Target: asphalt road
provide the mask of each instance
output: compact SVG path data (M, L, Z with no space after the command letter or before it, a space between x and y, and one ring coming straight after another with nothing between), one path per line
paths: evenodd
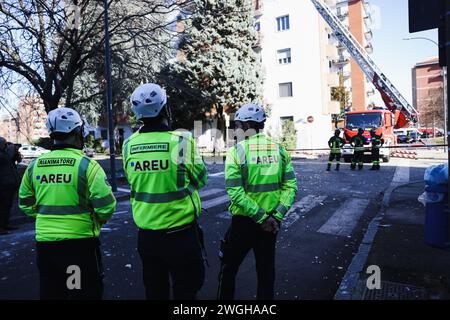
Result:
M416 160L395 159L388 164L382 164L382 171L369 171L368 165L361 171L351 171L346 163L339 172L325 172L325 160L295 160L294 165L298 180L299 192L293 208L286 217L278 237L276 263L276 299L332 299L358 247L370 221L379 211L383 192L394 178L404 183L422 179L424 170L432 162ZM136 248L137 229L133 222L128 201L122 201L112 219L103 227L101 236L105 274L105 299L143 299L144 293L141 278L141 263ZM21 224L19 231L0 237L0 299L38 299L38 275L35 263L34 224ZM206 269L206 282L198 296L202 299L215 299L219 266L217 255L219 243L230 222L230 216L227 210L228 199L224 189L223 164L209 164L209 179L206 187L201 191L203 206L207 208L200 220L205 232L205 239L210 266ZM249 254L242 265L237 278L236 299L254 299L256 291L256 279L253 254Z

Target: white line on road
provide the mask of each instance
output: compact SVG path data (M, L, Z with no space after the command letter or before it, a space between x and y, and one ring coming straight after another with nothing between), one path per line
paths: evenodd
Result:
M335 212L328 220L318 231L320 233L330 234L342 236L349 236L358 223L359 219L368 205L370 201L369 199L347 199Z
M304 197L299 201L294 203L290 210L288 211L283 220L282 225L284 229L288 228L297 221L300 217L308 212L321 203L326 199L326 196L308 195Z
M402 184L407 183L409 182L410 170L410 160L404 159L402 159L396 169L391 185Z
M217 177L224 176L224 172L216 172L218 173L208 174L209 177Z
M229 201L229 198L227 193L226 195L225 195L205 201L202 204L202 208L207 209L223 204Z

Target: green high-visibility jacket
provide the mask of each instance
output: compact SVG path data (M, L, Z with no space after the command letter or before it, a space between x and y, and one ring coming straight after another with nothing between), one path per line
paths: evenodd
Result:
M290 156L283 147L277 144L263 134L257 134L237 144L227 152L225 168L226 189L231 199L230 212L234 215L250 216L256 223L261 223L266 220L270 213L277 219L281 221L294 202L298 190L296 178L291 161Z
M195 142L190 133L177 131L163 131L161 132L137 132L124 142L123 149L123 163L126 176L131 187L131 202L134 220L137 226L142 229L158 230L174 228L191 223L201 214L201 203L198 190L206 184L207 178L206 168L197 148Z
M372 148L374 149L378 149L384 145L384 138L383 140L382 135L378 135L374 134L376 135L372 136Z
M341 154L341 148L345 145L345 141L344 139L339 137L334 136L329 139L328 144L331 150L331 153L334 154Z
M356 135L351 140L350 144L354 147L354 151L363 151L365 150L364 146L364 142L365 142L364 136Z
M116 201L106 178L105 172L97 162L86 157L80 149L64 148L47 153L32 161L25 172L19 190L19 208L28 215L36 218L36 241L55 241L95 237L99 236L101 226L110 218L116 208Z

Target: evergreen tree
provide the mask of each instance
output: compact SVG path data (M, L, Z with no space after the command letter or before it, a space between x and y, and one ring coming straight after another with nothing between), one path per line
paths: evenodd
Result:
M288 120L283 122L282 127L282 131L281 144L287 149L296 149L297 145L297 130L295 129L295 125L293 121L292 120Z
M167 67L162 74L172 103L177 105L174 111L176 118L181 118L186 126L192 127L193 120L197 119L210 109L218 118L219 130L223 129L223 111L233 112L243 104L252 102L261 103L263 78L259 55L253 50L257 40L257 33L254 27L254 14L251 0L194 0L194 10L190 18L187 22L179 46L180 50L177 61Z

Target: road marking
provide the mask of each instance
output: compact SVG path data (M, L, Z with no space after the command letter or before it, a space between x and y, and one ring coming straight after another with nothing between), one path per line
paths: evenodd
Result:
M318 231L320 233L337 235L342 236L349 236L358 223L359 219L368 205L370 201L369 199L347 199L335 212L328 220Z
M210 174L207 176L211 177L215 177L224 176L224 172L219 172L217 173Z
M409 182L410 172L410 160L406 160L402 159L397 167L392 181L392 185L408 183Z
M207 209L223 204L229 201L229 198L227 193L226 195L225 195L205 201L202 204L202 208Z
M226 190L223 189L213 188L211 189L201 190L199 193L201 197L207 197L214 194L219 193Z
M308 195L304 197L299 201L294 203L290 210L288 211L283 220L282 225L283 229L287 229L298 220L300 216L304 215L318 205L323 202L326 198L326 196Z

